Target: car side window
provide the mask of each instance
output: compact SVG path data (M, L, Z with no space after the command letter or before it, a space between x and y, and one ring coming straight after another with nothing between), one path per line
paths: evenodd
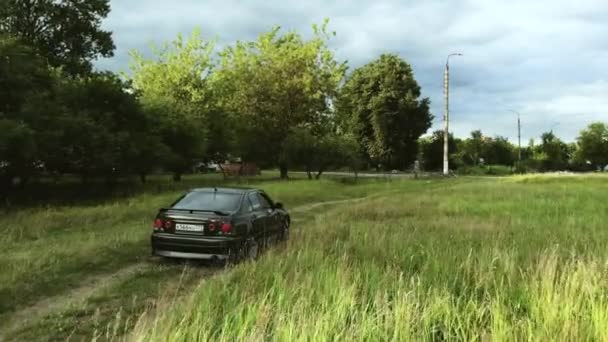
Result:
M267 209L272 208L272 206L270 200L264 194L260 193L259 192L257 197L258 197L261 204L262 208Z
M253 211L253 206L251 201L247 195L243 202L242 211L245 212L249 212Z
M251 203L252 210L256 210L260 208L261 208L262 204L260 202L258 197L256 193L251 192L248 195L249 202Z

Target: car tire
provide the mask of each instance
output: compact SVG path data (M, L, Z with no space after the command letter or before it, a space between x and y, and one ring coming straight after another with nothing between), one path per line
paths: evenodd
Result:
M258 258L260 252L260 248L259 244L257 240L253 238L252 238L247 242L246 247L246 258L252 260L254 260Z
M287 220L285 221L284 221L282 225L282 229L280 235L280 240L282 241L286 241L289 239L290 231L289 224Z
M246 243L241 243L237 248L229 250L229 255L227 259L226 260L226 264L229 265L235 265L247 258L247 248Z

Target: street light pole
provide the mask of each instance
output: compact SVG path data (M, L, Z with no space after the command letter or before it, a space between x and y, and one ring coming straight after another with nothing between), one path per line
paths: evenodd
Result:
M509 110L512 112L516 114L517 114L518 135L518 162L520 165L521 161L521 132L520 113L518 112L513 110Z
M521 163L521 125L519 112L518 114L518 163Z
M444 138L443 161L443 173L445 176L449 175L449 163L448 159L449 151L448 145L449 131L449 61L450 57L455 56L462 56L462 53L452 53L447 56L444 75L444 89L445 103L444 126Z

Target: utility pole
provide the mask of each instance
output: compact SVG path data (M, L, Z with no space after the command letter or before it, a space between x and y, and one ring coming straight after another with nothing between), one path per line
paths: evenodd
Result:
M509 110L512 112L516 114L517 114L517 118L518 134L518 164L522 163L521 162L521 130L520 113L516 111L512 110Z
M518 125L518 164L521 164L521 126L520 119L520 115L518 112L518 121L517 119Z
M444 89L445 103L444 126L444 137L443 160L443 172L444 176L449 176L449 158L448 160L449 152L448 142L449 140L449 60L451 56L462 56L462 53L452 53L447 56L444 75Z

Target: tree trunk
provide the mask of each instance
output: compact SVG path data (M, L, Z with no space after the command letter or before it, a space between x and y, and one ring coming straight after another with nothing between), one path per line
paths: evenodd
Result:
M178 182L180 182L182 179L182 174L179 172L177 172L173 174L173 181Z
M280 178L283 179L288 179L288 168L287 164L282 163L279 165L280 171Z
M315 176L315 179L318 180L320 179L320 177L324 171L323 167L322 169L321 167Z
M310 166L306 166L306 172L309 180L312 180L313 178L311 172Z
M25 188L29 181L29 177L27 176L22 176L24 177L20 177L19 184L19 189L22 190Z
M216 162L221 171L223 176L223 180L226 180L227 176L223 167L222 166L221 162L217 161Z
M237 183L241 183L243 175L245 162L243 161L241 161L236 177L237 177Z
M147 180L146 177L147 176L146 173L142 173L144 172L140 173L140 180L142 184L145 184Z

